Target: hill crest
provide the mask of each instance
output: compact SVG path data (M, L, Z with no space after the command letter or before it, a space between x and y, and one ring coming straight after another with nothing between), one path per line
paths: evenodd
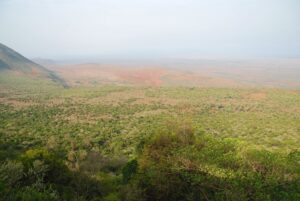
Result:
M0 72L3 71L11 72L16 74L21 75L36 77L46 79L44 78L49 79L62 85L65 87L67 86L64 81L64 80L59 77L53 72L34 62L30 60L14 50L0 43Z

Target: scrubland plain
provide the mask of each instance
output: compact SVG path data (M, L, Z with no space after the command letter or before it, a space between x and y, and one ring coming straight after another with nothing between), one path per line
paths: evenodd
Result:
M201 201L220 200L232 201L239 200L259 201L264 200L300 201L300 97L298 71L294 63L277 63L288 67L275 72L270 69L270 63L260 63L248 68L249 62L230 62L221 64L215 61L151 64L122 65L114 63L99 64L57 65L45 68L4 47L4 51L10 54L2 54L0 81L0 200L31 201L57 200L152 201L197 200ZM18 68L26 61L26 68ZM254 68L261 65L266 67Z

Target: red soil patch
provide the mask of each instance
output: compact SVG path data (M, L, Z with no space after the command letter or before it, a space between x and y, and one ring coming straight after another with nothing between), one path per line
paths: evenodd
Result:
M257 93L252 93L248 95L247 96L248 99L255 100L262 100L266 99L267 95L266 93L262 92L255 92Z
M173 86L219 86L221 87L226 86L230 86L230 87L239 85L234 81L229 79L219 78L215 78L208 76L195 72L187 72L180 70L173 70L155 66L139 67L118 66L114 65L96 64L83 64L79 65L67 66L56 67L52 67L51 70L55 71L67 81L69 85L74 85L105 84L111 84L115 83L120 84L131 84L151 86L160 86L164 85Z
M125 67L119 67L110 65L86 64L85 65L81 65L58 67L52 68L52 70L56 71L70 83L79 82L83 83L87 83L93 80L102 83L126 83L146 85L156 86L160 86L162 83L161 78L165 73L165 69L141 69Z
M125 80L132 83L139 84L144 84L154 86L160 86L162 83L161 77L165 74L165 70L161 69L130 69L132 70L120 71L116 71L115 73L121 80Z
M31 72L31 76L38 76L39 72L35 69L32 69Z

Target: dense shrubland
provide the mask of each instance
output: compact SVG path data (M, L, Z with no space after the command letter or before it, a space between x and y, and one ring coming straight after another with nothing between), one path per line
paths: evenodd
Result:
M137 159L138 168L132 168L130 180L127 184L123 195L125 200L205 200L300 200L300 195L299 164L300 152L292 152L288 154L275 154L268 151L258 150L244 147L244 143L231 139L227 139L219 140L202 133L197 133L190 128L180 127L174 133L169 130L161 132L146 144L144 150Z
M300 158L300 151L295 151L284 154L274 153L264 150L253 149L245 143L231 138L221 139L215 139L203 132L192 128L186 121L179 122L167 122L165 127L157 128L154 135L145 142L140 142L139 150L135 158L130 159L123 157L108 158L93 150L81 150L72 143L70 152L59 150L51 146L43 149L30 149L15 156L3 160L0 167L1 197L5 200L124 200L128 201L137 200L242 200L300 200L300 168L299 164Z
M205 200L300 200L300 186L299 182L300 166L299 142L300 124L300 91L268 89L218 89L196 88L162 88L115 86L64 89L51 86L48 92L45 85L38 90L36 86L31 88L24 86L24 90L1 88L0 97L0 200L103 200L107 201L126 200Z

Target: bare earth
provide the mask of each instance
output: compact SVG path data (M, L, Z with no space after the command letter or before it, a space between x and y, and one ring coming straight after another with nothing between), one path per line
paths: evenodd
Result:
M62 65L53 65L47 67L54 71L60 75L70 86L83 85L108 84L126 84L160 86L186 86L209 87L257 87L259 86L277 88L300 88L300 59L283 59L281 60L236 60L232 61L210 60L193 60L171 61L154 61L149 62L145 61L139 62L105 62L100 64L94 63Z

